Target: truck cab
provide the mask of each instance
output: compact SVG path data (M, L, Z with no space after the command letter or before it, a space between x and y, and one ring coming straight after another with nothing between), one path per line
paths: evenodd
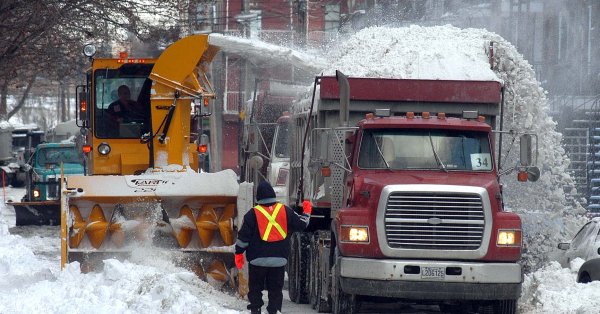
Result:
M37 146L32 161L31 187L27 191L24 201L37 201L58 200L60 197L60 186L59 181L62 171L65 176L74 175L83 175L84 171L83 166L83 159L80 152L77 149L75 143L45 143Z

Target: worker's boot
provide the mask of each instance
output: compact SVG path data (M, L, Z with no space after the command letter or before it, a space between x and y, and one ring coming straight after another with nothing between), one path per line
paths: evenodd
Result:
M251 309L251 312L249 313L254 314L261 314L261 310L260 308L258 309Z

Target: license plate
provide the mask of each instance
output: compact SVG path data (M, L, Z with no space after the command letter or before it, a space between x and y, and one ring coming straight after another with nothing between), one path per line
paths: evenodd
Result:
M443 267L421 267L421 278L424 279L443 280L445 277L445 268Z

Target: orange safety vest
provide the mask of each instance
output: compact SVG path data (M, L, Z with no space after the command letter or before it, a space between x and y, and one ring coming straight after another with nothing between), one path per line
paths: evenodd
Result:
M284 205L280 203L277 203L266 208L260 205L256 205L254 208L259 230L260 236L263 241L270 242L274 242L284 240L287 236L287 214ZM272 229L276 229L275 233Z

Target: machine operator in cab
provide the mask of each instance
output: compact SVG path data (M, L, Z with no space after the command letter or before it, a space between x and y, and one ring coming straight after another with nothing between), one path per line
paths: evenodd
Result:
M119 86L117 91L118 95L118 99L109 105L108 112L113 120L119 123L137 121L143 121L144 117L143 111L139 104L131 99L131 93L129 87L126 85Z
M272 187L268 182L264 181L258 185L256 195L257 205L245 214L235 247L235 258L236 266L241 269L244 263L244 251L249 262L249 290L248 297L250 304L246 307L254 314L259 314L264 303L262 299L262 291L266 285L268 292L268 302L267 310L269 314L274 314L281 311L282 304L285 267L290 250L290 237L293 232L304 230L308 225L313 206L307 201L303 201L303 214L299 215L290 208L276 201L276 195Z

